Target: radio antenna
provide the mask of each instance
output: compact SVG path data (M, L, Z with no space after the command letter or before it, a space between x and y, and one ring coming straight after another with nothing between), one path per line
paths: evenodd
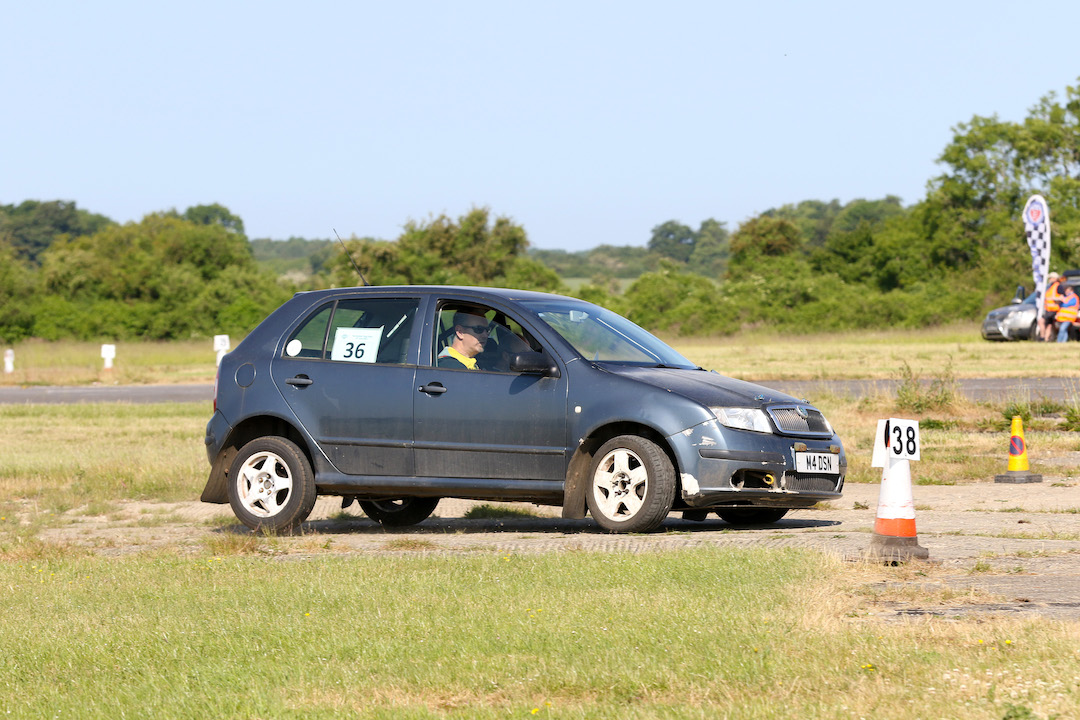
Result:
M333 229L334 233L342 247L346 255L349 259L360 278L364 287L369 285L356 262L351 255L335 229Z

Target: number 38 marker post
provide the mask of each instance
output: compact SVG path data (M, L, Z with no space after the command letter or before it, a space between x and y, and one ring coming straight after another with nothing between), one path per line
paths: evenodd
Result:
M873 450L872 467L884 468L874 529L868 556L892 562L901 562L911 559L928 559L929 551L918 544L911 481L910 462L920 460L919 421L892 418L887 420L879 420Z

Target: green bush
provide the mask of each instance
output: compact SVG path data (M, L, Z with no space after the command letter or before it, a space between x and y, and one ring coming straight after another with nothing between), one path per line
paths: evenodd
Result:
M1066 408L1064 412L1064 421L1061 428L1068 431L1080 431L1080 406L1073 405Z
M941 377L933 379L927 384L923 383L905 360L898 373L900 382L897 388L897 396L896 405L899 410L921 413L931 410L940 410L950 407L957 399L958 391L951 359L943 371Z

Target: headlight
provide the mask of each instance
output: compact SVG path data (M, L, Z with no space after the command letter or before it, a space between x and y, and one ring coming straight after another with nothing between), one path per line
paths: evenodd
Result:
M763 410L752 408L726 407L712 407L712 411L721 424L728 427L764 433L772 433L772 428L768 418Z

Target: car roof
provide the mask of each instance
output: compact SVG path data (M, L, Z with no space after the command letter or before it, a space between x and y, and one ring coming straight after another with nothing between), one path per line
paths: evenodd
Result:
M320 290L297 292L294 297L317 297L344 294L392 294L397 293L420 294L464 294L497 298L514 301L533 300L575 300L584 303L584 301L559 294L508 288L471 286L435 285L369 285L367 286L343 287Z

